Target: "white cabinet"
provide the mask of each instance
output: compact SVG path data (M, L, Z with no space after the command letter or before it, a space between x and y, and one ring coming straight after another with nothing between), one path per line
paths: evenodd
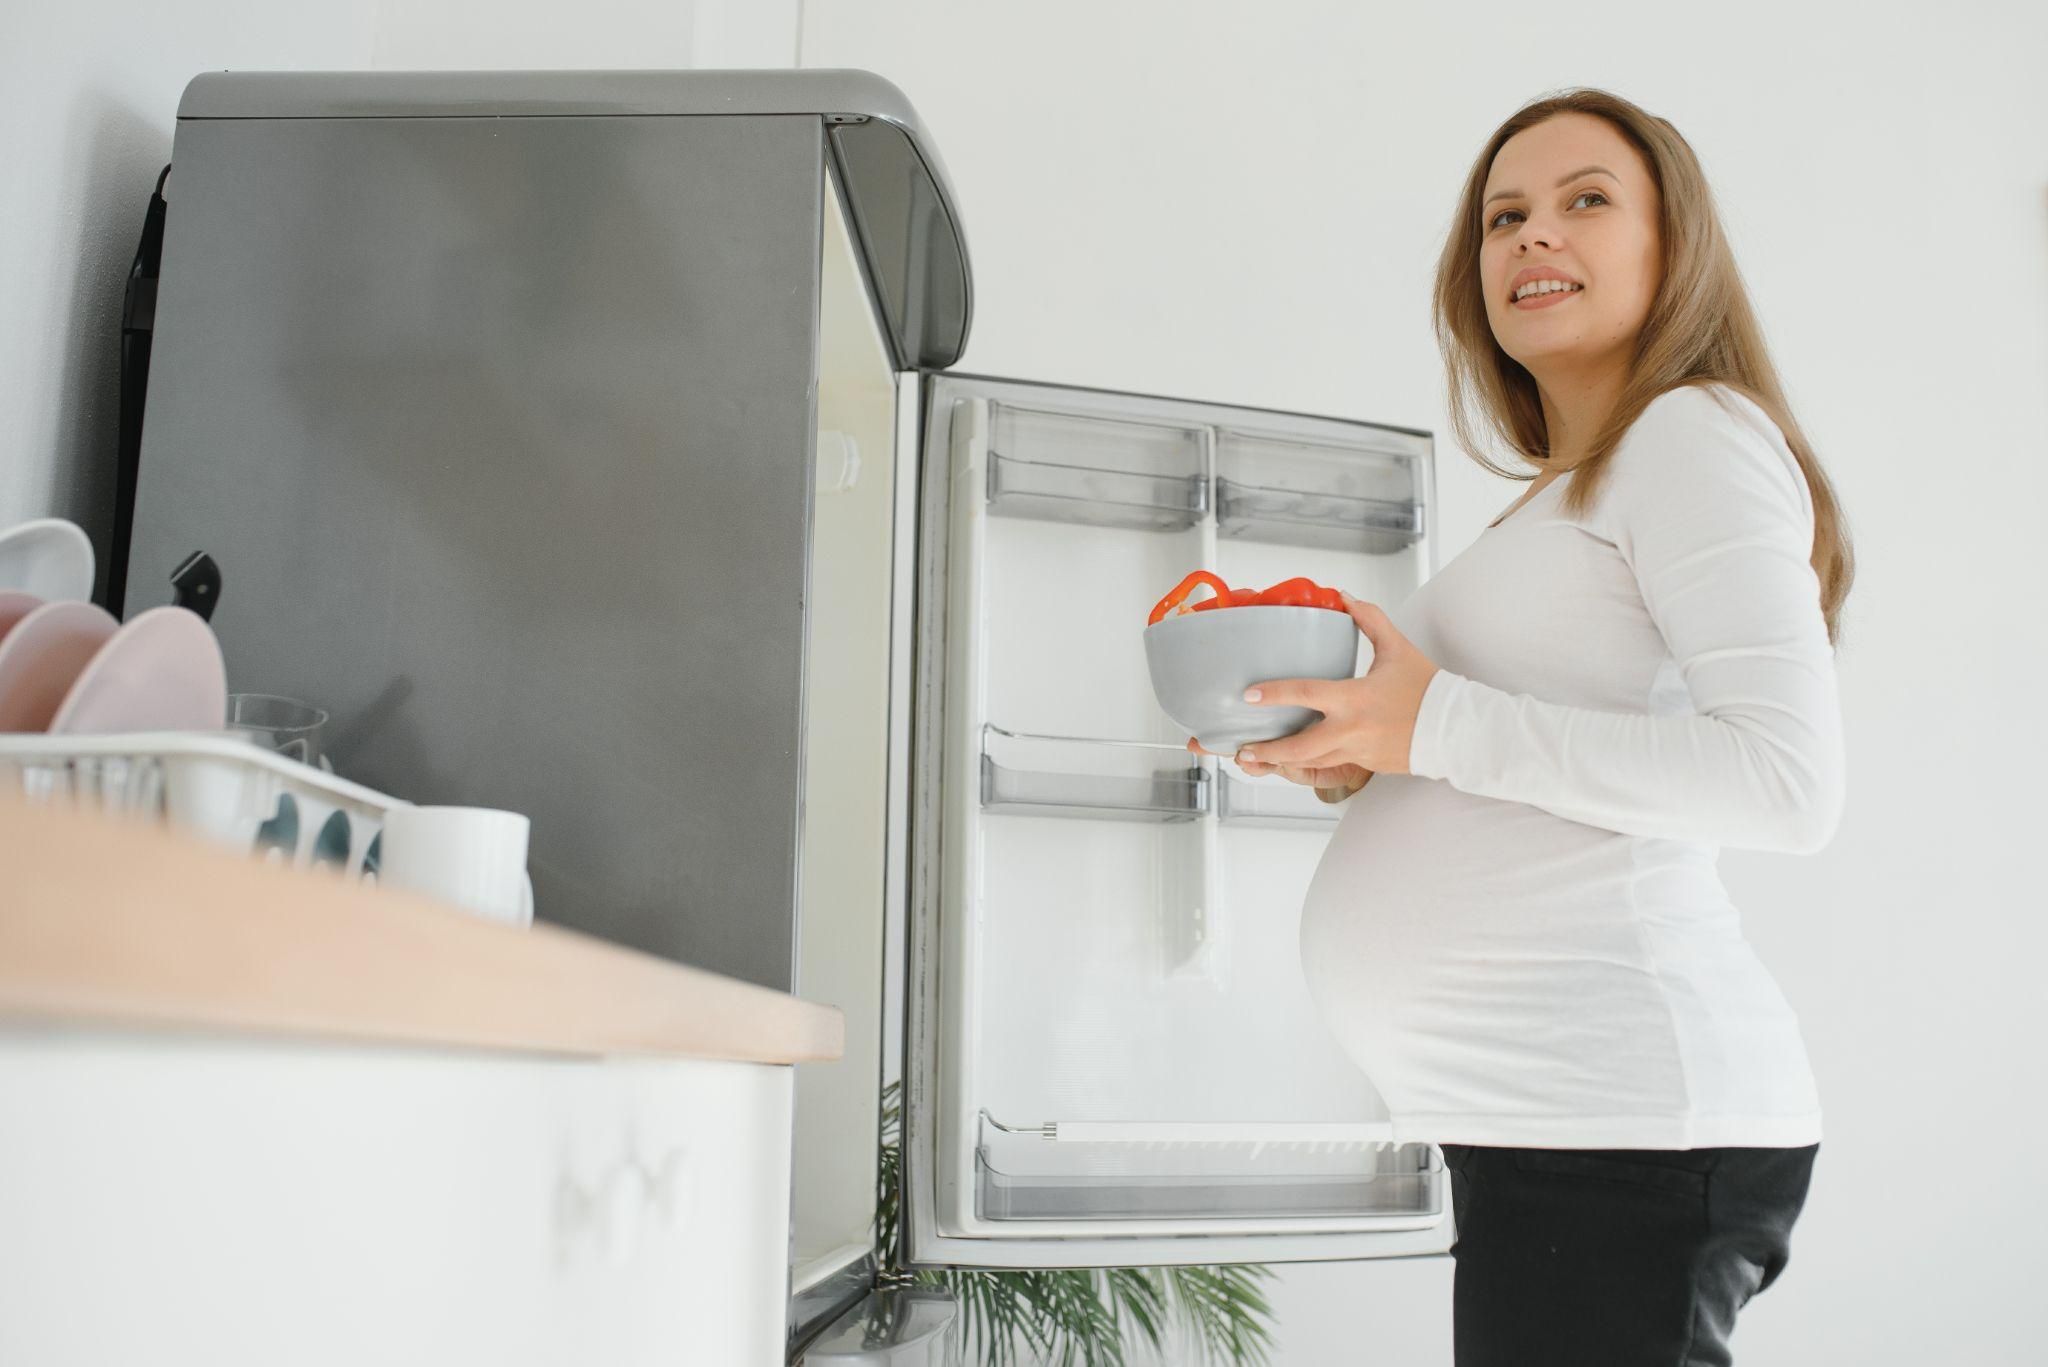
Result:
M0 1362L21 1367L124 1363L267 1367L292 1364L770 1364L784 1360L792 1070L784 1065L679 1059L606 1060L17 1024L0 1027Z

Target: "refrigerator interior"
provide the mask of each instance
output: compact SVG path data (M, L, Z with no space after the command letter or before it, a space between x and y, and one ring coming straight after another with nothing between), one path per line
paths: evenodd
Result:
M923 580L945 625L923 660L944 696L942 742L924 772L940 779L938 855L913 918L914 1059L907 1116L914 1260L996 1266L1256 1261L1442 1251L1448 1223L1440 1157L1429 1145L1391 1145L1379 1097L1318 1021L1297 964L1298 911L1320 852L1342 810L1277 777L1248 781L1231 763L1194 755L1151 694L1141 636L1151 604L1195 567L1256 588L1301 574L1375 601L1396 602L1429 573L1430 441L1426 434L1327 419L960 377L937 377L927 410L925 510L946 532Z

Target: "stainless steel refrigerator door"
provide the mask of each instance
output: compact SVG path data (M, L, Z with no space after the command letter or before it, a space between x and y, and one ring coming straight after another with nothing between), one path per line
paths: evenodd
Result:
M331 712L329 753L340 772L414 801L507 807L531 814L536 912L554 921L781 990L792 989L809 488L814 476L817 284L825 142L818 117L229 117L180 121L130 574L130 612L169 600L168 573L195 549L211 551L225 577L216 626L236 689L299 696Z
M1431 444L1427 433L1300 415L963 376L926 378L921 486L908 938L904 1156L907 1252L911 1263L1001 1267L1284 1261L1443 1253L1453 1234L1441 1158L1429 1144L1393 1144L1384 1105L1316 1019L1299 972L1296 930L1302 894L1338 811L1277 780L1248 782L1191 753L1149 693L1140 633L1152 601L1198 565L1259 587L1300 573L1381 600L1402 596L1430 572Z

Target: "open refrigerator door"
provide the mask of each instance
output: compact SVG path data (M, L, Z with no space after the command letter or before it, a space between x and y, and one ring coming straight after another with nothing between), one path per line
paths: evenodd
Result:
M910 1261L950 1266L1119 1266L1330 1259L1445 1252L1452 1234L1440 1154L1429 1144L1394 1144L1382 1101L1318 1020L1298 964L1298 912L1341 808L1277 777L1249 780L1229 762L1197 754L1152 697L1141 639L1147 612L1161 594L1198 566L1253 588L1301 575L1375 601L1398 602L1430 572L1431 439L1417 431L1240 408L949 375L926 378L918 565L917 722L906 1014L905 1201Z

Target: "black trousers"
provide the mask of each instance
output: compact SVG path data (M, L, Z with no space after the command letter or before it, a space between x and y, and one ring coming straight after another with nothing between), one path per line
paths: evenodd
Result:
M1453 1298L1455 1367L1725 1367L1733 1361L1728 1343L1737 1311L1778 1277L1788 1261L1790 1232L1804 1203L1818 1144L1797 1148L1737 1147L1667 1150L1505 1148L1444 1144L1457 1226Z

